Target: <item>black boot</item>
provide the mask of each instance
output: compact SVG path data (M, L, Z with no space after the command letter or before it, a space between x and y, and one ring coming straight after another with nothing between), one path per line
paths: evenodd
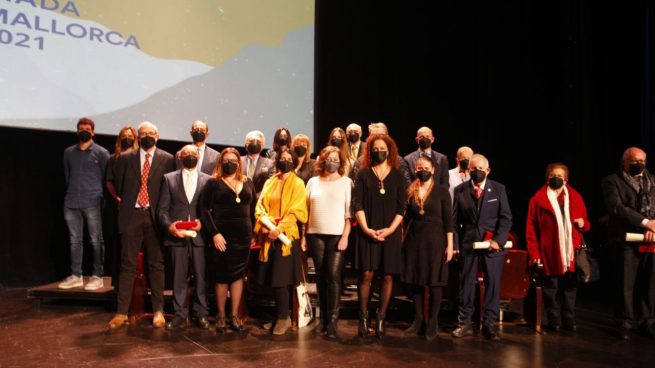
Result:
M375 334L377 338L381 339L385 336L385 332L386 333L384 324L385 314L383 314L378 311L376 314L375 333Z
M360 317L358 327L358 334L360 337L364 337L368 336L368 312L360 312Z
M438 319L433 317L428 321L427 328L425 333L425 337L427 341L431 341L435 339L437 337L438 325Z
M327 332L326 336L330 339L338 339L338 330L337 326L338 320L338 310L336 311L331 314L329 322L327 326Z
M415 315L414 320L410 326L410 327L404 330L404 333L409 334L420 334L424 332L425 325L424 322L424 317L421 315Z

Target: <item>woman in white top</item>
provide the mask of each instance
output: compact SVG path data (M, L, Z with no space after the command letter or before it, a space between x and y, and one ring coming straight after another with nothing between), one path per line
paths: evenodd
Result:
M341 276L345 261L345 251L348 245L348 238L351 226L350 221L350 208L352 185L352 180L345 175L346 158L337 147L328 146L321 151L317 160L316 169L317 176L311 178L308 182L306 187L309 218L301 242L302 250L309 248L309 255L313 258L316 271L318 293L322 320L317 327L317 332L327 332L327 338L337 338L337 324L339 313L339 302L341 291Z

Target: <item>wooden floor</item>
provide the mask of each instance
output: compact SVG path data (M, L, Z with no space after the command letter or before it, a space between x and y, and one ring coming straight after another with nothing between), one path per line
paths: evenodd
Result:
M61 366L90 367L193 367L197 366L232 367L410 367L655 367L655 345L653 340L637 334L628 343L618 339L605 298L599 291L581 289L578 312L579 331L538 335L525 326L503 327L501 342L489 342L477 336L454 340L448 333L453 323L445 314L438 340L429 343L416 336L404 336L402 330L408 326L409 316L394 316L389 324L389 336L382 341L356 338L356 319L344 318L340 323L341 341L329 341L313 332L313 328L306 328L275 338L259 326L266 318L264 313L248 321L246 333L230 333L223 335L194 328L173 332L152 328L146 319L111 334L106 333L104 327L112 315L103 302L90 300L76 301L54 299L44 301L38 311L26 296L26 289L0 290L0 367Z

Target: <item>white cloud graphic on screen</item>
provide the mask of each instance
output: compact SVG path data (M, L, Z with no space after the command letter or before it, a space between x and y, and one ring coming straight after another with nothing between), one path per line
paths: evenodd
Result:
M43 50L39 50L37 42L32 41L29 48L20 47L10 44L0 44L0 81L3 87L0 91L0 118L5 121L12 119L56 119L103 114L137 104L158 92L189 78L212 70L211 66L197 62L178 60L162 60L148 55L132 46L116 46L105 42L91 41L88 36L80 39L27 28L19 24L14 26L0 24L0 28L13 33L24 33L33 37L43 37ZM25 13L33 29L35 16L40 18L41 28L49 29L52 21L57 21L59 31L63 31L65 25L72 23L80 24L88 30L92 27L101 29L105 34L111 30L96 23L64 16L58 13L24 5L7 4L9 24L18 12Z

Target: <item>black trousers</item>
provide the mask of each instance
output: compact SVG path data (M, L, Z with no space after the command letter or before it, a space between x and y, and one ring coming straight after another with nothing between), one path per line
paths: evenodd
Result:
M549 323L557 323L561 311L561 317L562 323L571 324L575 323L575 306L577 291L577 285L576 274L573 272L567 272L561 276L544 276L542 288L544 297L544 303ZM558 301L558 295L562 295L562 307Z
M121 264L119 278L119 288L117 314L127 314L130 306L139 252L143 244L145 249L148 266L148 278L151 291L151 297L153 312L163 312L164 306L163 298L164 284L164 257L155 226L152 221L150 210L130 209L135 212L132 217L132 221L129 226L121 235Z
M193 296L193 316L198 317L207 316L208 312L207 297L207 285L205 273L206 267L205 257L206 247L202 246L194 246L189 239L185 239L185 246L175 247L170 247L173 270L173 302L176 315L184 318L188 318L188 308L185 307L188 285L189 264L191 260L195 282L195 292Z
M616 275L622 279L618 281L622 291L622 299L619 303L618 311L624 327L631 328L646 324L651 325L655 324L655 254L651 253L639 253L636 246L629 245L622 247L620 253L616 259L620 262L619 267L620 272L615 272Z
M321 313L325 321L338 318L339 312L342 281L342 274L345 262L346 252L337 250L337 245L341 235L308 234L307 238L309 254L314 261L316 272L317 284L317 288Z

